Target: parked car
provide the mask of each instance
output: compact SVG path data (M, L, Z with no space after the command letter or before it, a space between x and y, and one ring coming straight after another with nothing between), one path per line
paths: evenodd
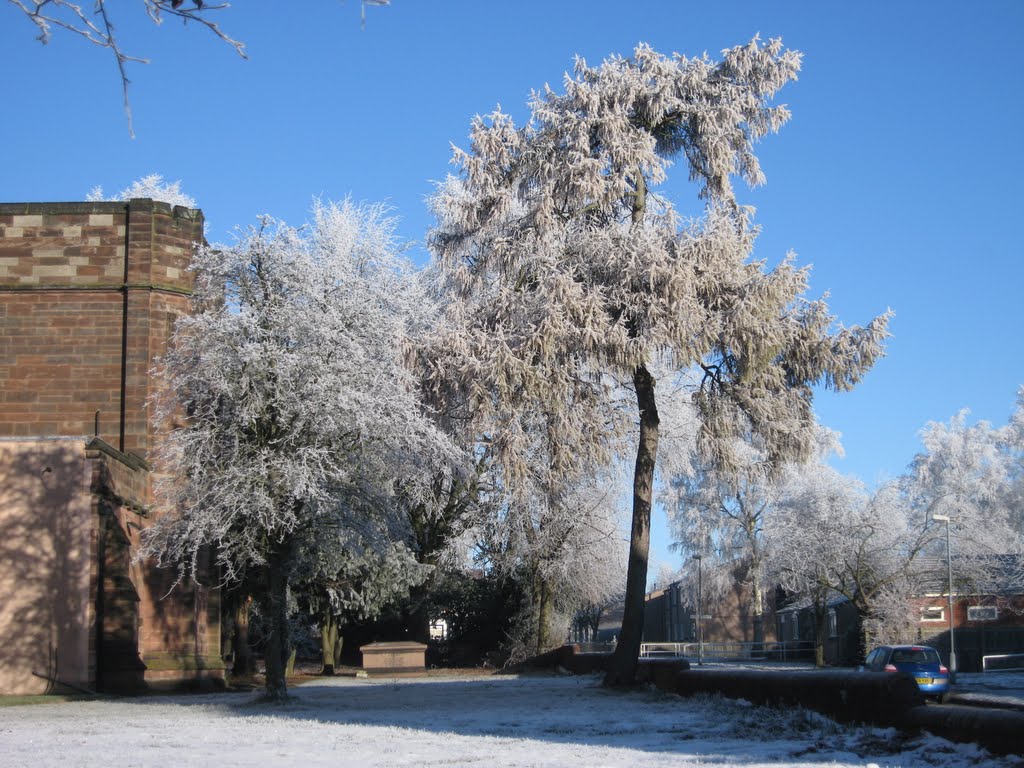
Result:
M949 698L950 676L947 667L942 664L937 650L931 647L915 645L896 645L894 646L880 646L872 650L867 656L862 669L869 671L904 672L913 677L924 694L943 702Z

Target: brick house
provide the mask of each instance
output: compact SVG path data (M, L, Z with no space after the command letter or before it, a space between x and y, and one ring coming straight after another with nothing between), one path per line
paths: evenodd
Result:
M953 610L957 667L960 671L973 672L982 671L984 657L989 656L1024 654L1024 595L1000 598L994 595L966 595L954 597ZM945 595L934 595L914 599L920 613L919 637L921 642L939 649L944 660L948 660L950 641L947 599Z
M982 672L984 656L1024 654L1024 595L1014 586L1021 564L1012 556L993 556L1006 567L993 569L988 584L971 584L954 580L953 601L953 625L958 671ZM909 598L910 619L903 641L929 645L939 650L944 662L949 663L950 633L948 579L945 561L940 558L920 558L917 593ZM848 598L833 594L828 601L826 611L826 629L823 645L825 663L831 666L852 666L859 663L860 619ZM800 599L779 610L777 616L779 640L815 640L815 618L810 599Z
M647 593L645 597L643 642L695 642L697 638L697 624L694 610L688 606L690 599L687 585L678 580L663 588L659 588ZM717 599L706 599L702 607L706 617L703 624L703 640L707 643L753 643L755 634L751 589L736 576L731 589ZM772 642L776 640L775 606L773 597L769 592L762 619L763 642Z
M1022 564L1016 555L997 555L989 557L991 569L984 583L965 582L954 570L953 603L953 623L958 670L971 672L982 671L984 657L1008 654L1024 654L1024 597L1019 587ZM911 600L917 615L917 635L920 642L936 647L947 661L950 647L947 562L942 558L928 558L922 562L923 575L919 594Z
M37 693L62 687L129 692L149 685L208 682L224 678L220 654L218 590L192 584L174 586L174 574L133 561L139 534L159 514L153 503L151 470L147 460L155 436L144 405L159 384L149 375L154 360L165 348L176 317L187 311L192 278L186 268L203 232L202 212L144 199L121 202L0 204L0 638L0 693Z
M834 594L828 599L825 607L822 643L823 661L828 666L853 666L858 662L860 622L856 609L847 598ZM816 617L813 602L808 598L802 598L787 604L776 611L777 635L779 640L791 644L807 644L807 658L813 660L814 656L813 645L816 641Z

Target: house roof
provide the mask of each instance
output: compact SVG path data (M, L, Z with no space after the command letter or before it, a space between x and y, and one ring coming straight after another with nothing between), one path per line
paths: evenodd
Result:
M779 615L786 613L795 613L813 607L814 601L809 597L800 597L795 600L784 607L775 611ZM830 592L826 604L826 608L833 608L839 605L849 602L848 598L835 592Z
M954 594L975 594L1008 595L1024 593L1024 556L1011 554L997 554L981 556L963 556L958 558L954 549L952 566L954 587ZM949 570L947 559L942 556L923 556L918 558L915 576L915 592L919 595L945 594L948 590Z

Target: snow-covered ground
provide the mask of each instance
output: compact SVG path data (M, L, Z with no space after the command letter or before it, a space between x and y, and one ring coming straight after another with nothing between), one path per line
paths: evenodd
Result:
M762 766L1020 766L1018 758L994 758L973 745L954 744L928 735L909 739L890 729L842 727L814 713L765 709L739 702L707 697L684 699L651 690L625 692L603 689L597 677L493 677L431 678L392 680L328 679L293 688L294 701L284 708L256 703L249 694L170 696L15 707L0 709L0 766L175 766L207 765L400 766L440 765L519 766Z
M1024 711L1024 672L990 672L988 673L960 673L953 688L954 700L960 703L974 703L1018 709ZM1024 735L1022 735L1022 751L1024 751Z
M957 684L967 688L1010 691L1016 691L1024 695L1024 671L1000 672L996 671L984 673L958 673Z

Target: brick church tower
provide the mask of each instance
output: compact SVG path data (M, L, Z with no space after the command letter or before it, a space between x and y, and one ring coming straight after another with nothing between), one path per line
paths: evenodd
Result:
M0 693L31 693L63 687L126 692L157 684L206 683L223 679L219 633L219 592L209 585L174 584L175 574L133 560L140 533L157 515L148 460L155 437L145 404L161 384L150 374L154 359L164 351L176 318L188 311L192 275L186 270L195 246L204 237L202 212L145 199L123 202L0 204L0 638Z

